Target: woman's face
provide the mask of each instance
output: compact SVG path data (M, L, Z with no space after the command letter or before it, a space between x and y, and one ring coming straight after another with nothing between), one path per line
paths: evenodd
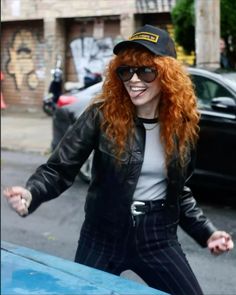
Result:
M132 102L136 107L137 114L139 117L148 118L153 118L157 115L156 111L159 101L161 90L160 80L159 80L157 72L156 71L156 76L154 80L150 82L143 81L146 79L142 79L142 75L139 75L139 73L134 73L130 80L123 82L124 86L128 93ZM147 70L149 69L148 67Z

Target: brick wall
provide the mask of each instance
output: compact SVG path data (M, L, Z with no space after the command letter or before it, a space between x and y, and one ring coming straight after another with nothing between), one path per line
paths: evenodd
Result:
M145 13L157 13L170 12L171 8L176 4L176 0L86 0L15 0L1 0L2 14L2 20L5 21L10 20L39 19L52 17L53 18L76 17L100 16L109 15L115 15Z
M89 1L81 0L15 0L1 0L2 5L2 20L31 19L46 18L51 17L55 18L64 17L86 17L90 16L113 15L119 15L128 11L131 13L135 13L135 8L136 0L87 0Z

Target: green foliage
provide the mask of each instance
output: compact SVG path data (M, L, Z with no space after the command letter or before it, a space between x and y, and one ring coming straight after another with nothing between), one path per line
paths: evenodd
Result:
M174 27L174 33L176 42L184 48L186 52L190 52L194 50L195 48L195 27L194 6L194 0L178 0L176 4L171 13L172 20Z
M177 0L177 2L171 13L172 21L174 26L175 36L175 40L188 52L195 49L195 20L194 13L195 15L194 6L194 0ZM221 27L221 35L226 41L231 40L231 44L230 48L236 52L236 0L220 0L220 9L221 21L220 25Z
M236 52L236 1L228 0L220 0L221 18L221 35L226 41L230 41L227 39L231 39L231 50Z

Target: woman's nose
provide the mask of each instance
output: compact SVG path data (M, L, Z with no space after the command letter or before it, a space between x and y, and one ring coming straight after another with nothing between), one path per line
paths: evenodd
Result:
M131 79L129 80L133 82L136 81L140 81L140 80L137 74L135 73L134 73Z

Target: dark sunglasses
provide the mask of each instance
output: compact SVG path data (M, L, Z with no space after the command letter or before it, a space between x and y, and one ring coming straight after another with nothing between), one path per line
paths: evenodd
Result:
M144 66L140 67L122 66L121 66L116 69L116 72L119 78L124 82L126 82L132 79L133 75L136 73L139 79L143 81L148 83L152 82L156 79L157 73L156 69L149 67Z

